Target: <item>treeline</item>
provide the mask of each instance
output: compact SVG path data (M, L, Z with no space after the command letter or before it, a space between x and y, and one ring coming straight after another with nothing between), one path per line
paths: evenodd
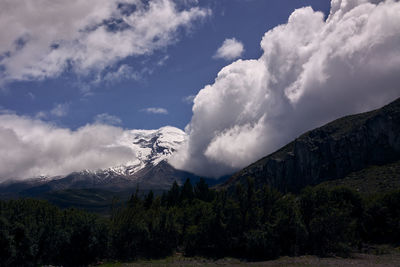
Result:
M360 248L366 243L386 243L400 245L400 190L363 199L358 193L346 188L327 189L322 187L306 188L300 195L283 194L266 186L260 190L255 189L253 180L249 178L246 185L237 184L235 192L230 193L210 190L203 179L194 186L188 181L181 187L174 183L171 189L161 196L155 196L151 191L142 197L137 190L125 205L114 205L109 218L103 218L96 215L74 209L62 210L43 201L27 199L0 202L0 266L35 266L43 264L70 266L86 265L103 259L130 260L141 258L165 257L179 250L188 256L199 255L209 257L219 257L230 256L258 260L272 259L284 255L294 256L306 254L325 255L339 254L346 255L349 251Z

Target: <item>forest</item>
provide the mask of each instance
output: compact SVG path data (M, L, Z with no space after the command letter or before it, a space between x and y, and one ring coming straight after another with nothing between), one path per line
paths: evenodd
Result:
M266 186L258 190L254 187L254 179L248 178L246 184L237 184L232 192L210 189L203 179L193 186L188 179L181 187L175 182L169 191L156 197L152 191L144 194L137 189L127 203L121 203L116 198L110 206L110 212L107 217L77 209L61 209L43 200L27 199L0 201L0 266L35 266L42 265L85 266L101 261L117 260L122 261L130 261L146 258L161 258L180 252L187 256L201 256L210 258L233 257L256 261L272 259L285 255L294 256L309 254L321 256L345 256L354 251L359 251L368 244L385 244L400 245L400 190L367 196L362 195L348 188L340 187L327 188L319 186L306 188L299 194L284 194Z

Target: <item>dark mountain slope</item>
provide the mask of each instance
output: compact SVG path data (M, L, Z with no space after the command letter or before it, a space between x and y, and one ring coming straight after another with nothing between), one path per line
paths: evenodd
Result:
M128 198L131 193L135 192L137 186L144 192L152 190L157 194L169 189L175 180L180 186L189 178L193 185L200 180L200 177L188 172L175 169L165 161L161 161L159 164L155 165L150 164L132 175L120 175L113 172L95 172L85 171L72 173L64 177L52 180L32 180L0 184L0 199L16 198L21 197L32 197L45 198L58 205L63 207L69 205L74 206L78 206L82 199L82 205L87 202L89 207L91 205L102 208L104 200L98 201L97 195L104 195L109 203L114 196L118 196L122 199ZM224 181L229 177L223 177L218 180L210 178L205 178L206 184L213 185Z
M400 188L400 160L393 163L389 163L384 165L376 166L377 165L369 166L359 171L352 172L342 179L338 179L324 182L317 186L324 187L330 189L339 186L344 186L352 189L364 195L373 195L376 193L387 193Z
M383 165L400 159L400 98L382 108L370 112L348 116L339 119L304 134L279 150L261 159L235 174L222 186L229 188L238 182L242 182L249 176L254 178L257 186L267 184L285 192L290 191L295 192L308 185L315 185L325 181L342 178L354 171L360 170L372 165Z

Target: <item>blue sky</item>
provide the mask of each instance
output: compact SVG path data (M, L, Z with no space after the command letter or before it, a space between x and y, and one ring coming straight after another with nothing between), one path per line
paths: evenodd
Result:
M96 115L105 113L120 118L122 127L152 129L167 125L171 125L183 129L189 122L192 115L192 105L182 100L187 96L196 95L201 88L213 82L219 70L230 62L223 59L212 58L216 51L226 38L235 38L244 44L243 59L257 58L261 55L260 42L264 33L278 24L286 23L289 16L296 8L309 5L328 14L330 1L256 0L231 0L203 1L199 1L200 7L209 8L212 14L200 21L195 21L190 29L179 30L176 42L155 50L153 54L127 57L108 67L116 69L123 64L130 66L136 71L143 72L138 79L126 78L109 82L92 83L93 76L80 76L66 69L59 76L29 81L9 81L3 85L0 94L0 105L4 109L15 111L18 115L37 116L40 112L50 114L41 118L50 121L60 126L75 129L93 121ZM159 107L167 110L169 114L154 114L143 112L148 107ZM63 105L66 111L58 116L50 113L58 105Z

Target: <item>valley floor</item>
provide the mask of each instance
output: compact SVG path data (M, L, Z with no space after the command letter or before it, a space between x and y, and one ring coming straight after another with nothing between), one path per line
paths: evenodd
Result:
M140 266L165 267L181 267L204 266L234 266L241 267L245 266L258 267L281 267L286 266L290 267L301 266L345 266L361 266L369 267L382 266L400 266L400 248L396 248L379 255L373 254L368 254L354 253L348 258L333 257L325 258L320 258L315 256L283 257L275 260L260 262L244 262L237 259L228 258L220 259L215 261L198 257L188 258L178 255L160 260L148 260L138 261L131 263L108 263L99 265L105 267L136 267Z

